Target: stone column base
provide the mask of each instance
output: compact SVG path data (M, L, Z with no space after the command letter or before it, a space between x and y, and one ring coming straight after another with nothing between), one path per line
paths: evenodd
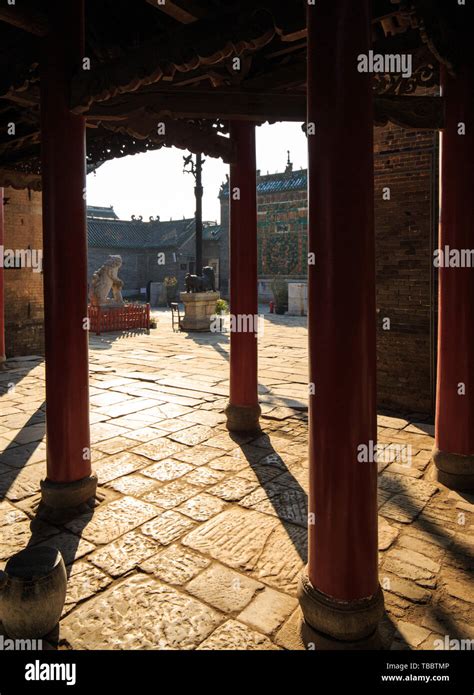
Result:
M474 455L469 456L447 453L440 450L434 446L433 453L433 460L437 469L437 478L440 483L452 489L462 491L470 491L474 490Z
M261 414L261 408L259 405L253 406L237 406L229 403L225 410L227 421L226 425L228 430L236 432L256 432L260 431L259 419Z
M41 488L41 500L38 510L38 516L43 519L60 522L65 519L72 518L89 510L95 505L95 501L98 481L96 474L93 474L80 480L69 483L58 483L47 480L42 480L40 484Z
M383 595L380 585L377 591L372 597L356 601L346 602L338 601L324 594L313 587L308 576L305 572L300 578L298 589L298 596L300 604L306 623L317 632L342 642L351 643L371 638L375 635L379 623L384 613L384 604Z

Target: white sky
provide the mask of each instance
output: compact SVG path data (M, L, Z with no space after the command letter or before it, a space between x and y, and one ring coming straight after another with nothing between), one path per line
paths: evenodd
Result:
M142 215L144 220L157 215L163 220L194 217L195 206L194 191L194 178L189 174L183 174L183 156L190 153L176 148L163 148L156 151L126 157L109 161L87 177L87 204L92 205L107 206L112 205L120 218L129 220L132 214ZM295 169L307 168L307 142L300 123L285 122L257 127L257 166L263 174L283 171L286 165L288 149ZM220 206L217 198L221 184L225 179L229 167L221 160L206 156L203 171L204 196L203 201L203 220L220 221Z

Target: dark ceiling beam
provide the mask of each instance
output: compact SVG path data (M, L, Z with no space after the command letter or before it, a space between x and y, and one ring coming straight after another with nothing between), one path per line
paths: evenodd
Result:
M160 117L157 113L145 108L127 116L117 114L110 116L115 120L108 120L103 116L95 123L100 127L93 130L93 140L103 137L103 133L108 131L119 149L122 141L121 134L148 144L153 149L163 146L172 146L221 158L227 162L233 162L235 155L231 141L218 133L217 129L201 127L197 124L186 121L162 119L165 123L165 135L157 136L157 123ZM442 97L419 96L390 96L374 96L374 124L383 126L391 122L406 128L437 130L443 129L445 125L445 101ZM13 162L21 162L33 156L39 143L39 133L32 133L25 137L22 142L4 143L0 147L0 156L5 160L7 156ZM38 189L40 185L39 177L3 167L0 171L0 186L9 186ZM306 118L306 108L304 94L298 102L292 101L291 108L293 120L304 122ZM266 120L273 122L281 119L274 114L266 114L264 118L248 112L240 116L260 123ZM212 114L213 119L220 117L224 107L221 103L217 112ZM139 145L137 151L141 151Z
M406 52L414 55L419 52L423 51L423 54L426 55L426 51L424 46L420 46L420 39L418 30L410 29L402 33L388 36L373 42L372 47L375 53L389 54Z
M0 8L0 21L11 25L26 31L37 36L42 37L46 36L49 31L49 23L46 15L31 8L26 8L15 5L2 5Z
M11 90L2 96L0 98L8 102L12 102L12 106L17 105L31 107L39 107L40 103L40 96L39 87L30 85L27 89L15 90Z
M165 0L165 3L160 4L155 0L145 0L151 5L182 24L190 24L204 17L206 13L199 4L191 0Z
M222 90L179 90L173 89L161 90L155 89L102 103L94 105L86 118L92 122L125 122L131 118L136 119L141 117L151 118L155 125L160 118L219 119L229 119L257 121L289 121L304 122L306 118L306 95L281 92L246 91L242 89ZM440 97L416 96L376 96L374 97L375 109L375 119L377 123L392 121L411 128L439 129L443 127L444 119L443 113L444 103Z
M300 60L286 65L276 66L267 72L247 78L242 86L244 89L261 90L283 89L295 86L304 86L306 82L307 71L306 60Z
M383 95L375 97L374 108L374 118L376 125L383 126L390 122L403 127L417 129L439 130L445 128L445 101L443 97L421 96L408 96Z
M35 131L14 139L10 139L0 143L0 159L6 159L11 154L18 153L27 148L29 148L33 145L39 144L40 140L40 135L39 131Z
M180 90L170 88L165 90L148 90L144 93L136 93L107 102L94 104L86 116L88 120L108 121L119 120L126 120L129 115L141 110L153 115L155 119L164 118L219 119L254 120L260 121L271 120L279 120L298 121L303 120L306 108L306 96L274 92L248 91L237 89L202 90L198 89Z

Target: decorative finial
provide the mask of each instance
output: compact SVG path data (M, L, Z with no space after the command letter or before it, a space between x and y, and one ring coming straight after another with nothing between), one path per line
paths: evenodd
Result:
M290 150L288 150L287 153L288 155L286 168L285 173L291 173L293 169L293 163L291 162L290 155Z

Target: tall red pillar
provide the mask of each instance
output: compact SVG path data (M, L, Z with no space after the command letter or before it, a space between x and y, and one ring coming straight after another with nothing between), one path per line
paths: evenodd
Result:
M438 263L439 271L438 369L436 415L436 440L433 458L437 467L440 482L460 490L474 490L474 271L472 267L463 267L462 252L468 252L465 258L470 258L469 251L474 249L474 200L473 196L474 176L474 68L465 67L460 69L456 78L443 71L443 93L446 105L446 125L441 137L441 167L440 182L441 208Z
M257 248L257 207L256 174L255 127L251 122L231 122L230 136L234 142L237 160L230 167L230 306L232 321L230 339L230 397L226 412L228 429L232 431L249 431L258 430L261 411L258 401L257 334L258 307Z
M308 125L309 169L309 252L316 255L309 258L308 314L310 379L316 393L309 400L309 461L310 473L309 516L309 558L307 570L300 581L299 598L306 622L317 631L340 641L352 642L372 636L383 613L383 599L378 580L377 547L377 463L367 462L377 437L376 400L375 252L373 205L373 101L370 74L358 72L358 55L367 54L371 46L371 25L370 0L335 0L308 6Z
M77 506L94 495L97 480L91 473L89 419L87 305L87 267L85 118L70 113L69 96L72 75L81 69L84 52L84 0L55 0L48 5L51 31L43 40L41 60L41 130L43 209L45 336L47 423L47 479L42 484L43 503L48 507Z
M5 338L5 325L4 302L4 273L3 262L0 267L0 364L6 359ZM0 187L0 247L3 253L4 241L4 189Z

